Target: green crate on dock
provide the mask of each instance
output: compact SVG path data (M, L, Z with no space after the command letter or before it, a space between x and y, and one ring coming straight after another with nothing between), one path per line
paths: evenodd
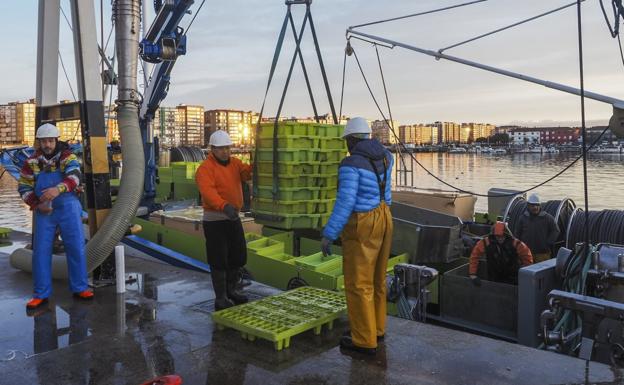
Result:
M289 175L293 176L298 175L313 175L318 174L322 166L320 162L306 162L308 163L294 162L278 161L278 173L281 175ZM264 174L273 174L273 161L259 161L257 164L257 172Z
M291 201L281 200L275 201L271 199L267 199L255 198L252 202L252 209L256 211L277 213L282 214L320 214L328 212L333 205L333 200L309 200Z
M326 256L325 257L321 251L312 255L296 258L295 263L297 265L310 270L322 272L329 271L342 267L342 256L334 254Z
M335 187L322 187L324 188L319 188L319 199L330 199L335 200L337 195L337 188Z
M313 229L318 228L319 222L321 215L319 214L281 214L273 213L269 211L265 212L256 210L254 213L255 222L264 225L281 229Z
M263 237L261 238L247 243L247 247L248 251L255 253L263 252L264 254L272 252L284 252L284 243L279 241L268 238Z
M161 179L160 183L156 184L156 197L161 201L165 201L173 199L172 187L172 183L170 182L163 182Z
M295 264L295 257L289 254L282 252L268 252L261 250L256 253L260 256L272 259L273 260L293 265Z
M313 136L293 136L278 136L277 139L278 144L277 145L278 148L297 149L310 149L321 148L319 143L321 138ZM274 147L274 142L272 137L270 138L260 138L257 144L259 148L265 149Z
M260 239L265 238L261 235L256 233L249 232L244 234L245 239L246 243L247 243Z
M338 150L316 150L313 157L315 161L324 162L333 162L331 163L340 162L346 155L346 151Z
M255 198L252 202L252 209L255 211L259 211L288 214L303 214L314 213L314 201L275 201L271 199L267 199Z
M311 135L315 135L327 138L341 138L344 131L344 125L322 124L311 124Z
M322 188L336 188L337 186L338 180L338 176L335 174L326 174L324 175L318 175L318 176L314 178L313 185Z
M291 337L312 329L317 336L325 325L330 331L333 327L333 321L346 313L346 301L343 294L313 287L301 287L290 291L256 301L215 312L212 315L213 320L220 330L226 327L240 331L243 338L252 341L259 338L273 342L276 350L281 350L290 346Z
M171 167L159 167L158 170L158 175L160 182L168 183L173 182L173 172Z
M180 181L173 183L173 199L178 200L197 199L199 196L199 191L196 184L192 179L184 182Z
M311 163L317 162L320 157L317 153L318 150L298 149L279 149L277 153L278 162L292 162ZM256 161L263 162L272 162L274 153L272 149L261 149L257 151L257 156Z
M315 135L316 130L315 130L308 124L302 123L280 122L278 125L278 137L283 136L304 136ZM274 123L266 123L261 125L259 136L260 139L269 138L273 138L274 128Z
M337 175L340 163L341 162L325 162L320 164L318 173L323 174L328 174Z
M316 187L303 187L301 188L280 188L278 192L279 198L280 199L288 201L305 200L309 200L320 199L321 189ZM258 186L257 191L256 197L264 199L273 199L273 191L272 187L266 186ZM323 198L326 199L331 199L329 198Z
M196 170L199 166L199 162L175 162L171 163L172 175L172 179L175 183L181 180L185 180L190 179L194 180Z
M310 176L284 176L280 175L277 179L279 188L300 188L314 186L317 178ZM273 174L258 174L257 179L258 186L267 186L265 187L273 186Z
M319 144L319 148L325 150L341 150L346 151L347 149L346 142L344 139L340 138L333 138L321 137Z

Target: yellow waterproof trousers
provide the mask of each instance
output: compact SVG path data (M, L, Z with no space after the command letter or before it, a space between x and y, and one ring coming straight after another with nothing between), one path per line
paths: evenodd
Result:
M385 335L386 309L386 269L391 247L393 227L391 212L386 203L382 204L370 212L352 214L342 233L343 265L345 290L352 340L355 345L360 347L373 348L377 347L377 336Z

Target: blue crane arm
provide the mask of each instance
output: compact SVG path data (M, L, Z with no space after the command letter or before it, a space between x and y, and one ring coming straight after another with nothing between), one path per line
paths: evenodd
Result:
M156 185L158 181L158 171L157 167L158 155L158 143L153 136L151 129L151 123L154 119L156 111L167 95L170 82L170 75L178 57L186 54L186 36L183 29L179 25L182 19L188 12L195 0L159 0L155 2L157 15L147 33L139 45L141 58L145 61L156 64L153 74L149 79L139 114L139 120L143 141L146 165L145 171L143 199L141 205L146 206L150 212L158 209L159 205L155 203L156 191Z

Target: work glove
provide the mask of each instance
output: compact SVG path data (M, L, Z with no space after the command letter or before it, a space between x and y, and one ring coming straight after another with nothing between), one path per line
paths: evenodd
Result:
M481 286L481 282L480 278L476 275L470 275L471 282L472 282L474 286L480 287Z
M324 257L327 257L328 255L332 255L330 247L332 245L332 241L330 239L323 237L321 241L321 250L323 254Z
M234 221L238 220L239 219L239 215L238 211L235 207L228 203L224 206L223 211L225 213L229 220Z

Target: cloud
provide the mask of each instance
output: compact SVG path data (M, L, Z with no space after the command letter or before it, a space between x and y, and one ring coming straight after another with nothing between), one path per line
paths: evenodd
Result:
M286 10L283 2L260 0L208 0L188 33L188 53L179 59L173 71L170 90L164 105L200 104L210 108L222 107L256 109L260 107L277 38ZM403 122L446 120L477 120L501 123L517 120L575 120L579 115L577 99L562 93L457 64L441 61L399 48L391 50L381 49L381 56L394 117ZM447 53L508 70L578 87L578 57L575 8L564 11L507 31L452 49ZM500 0L410 19L367 27L362 30L430 49L438 49L556 7L542 0ZM450 0L393 1L319 0L313 2L312 11L325 65L337 108L339 103L346 26L455 4ZM7 40L6 52L11 54L0 66L6 77L0 92L0 100L7 101L30 98L34 95L36 34L36 3L31 0L0 13L0 23L16 37ZM624 73L616 42L608 35L599 5L587 1L584 6L585 78L587 89L624 99L623 87ZM343 111L352 115L379 116L352 58L348 58ZM301 71L296 67L284 109L284 115L311 115L311 109ZM302 48L320 110L329 111L308 27ZM293 38L288 30L267 107L274 112L293 52ZM377 98L385 106L376 58L372 46L359 42L354 44ZM66 30L61 48L69 71L73 71L72 43ZM608 105L588 104L588 117L607 118L610 113ZM59 78L60 98L72 97L62 73ZM300 25L304 7L292 6L296 26ZM181 25L186 26L191 17L187 16Z

